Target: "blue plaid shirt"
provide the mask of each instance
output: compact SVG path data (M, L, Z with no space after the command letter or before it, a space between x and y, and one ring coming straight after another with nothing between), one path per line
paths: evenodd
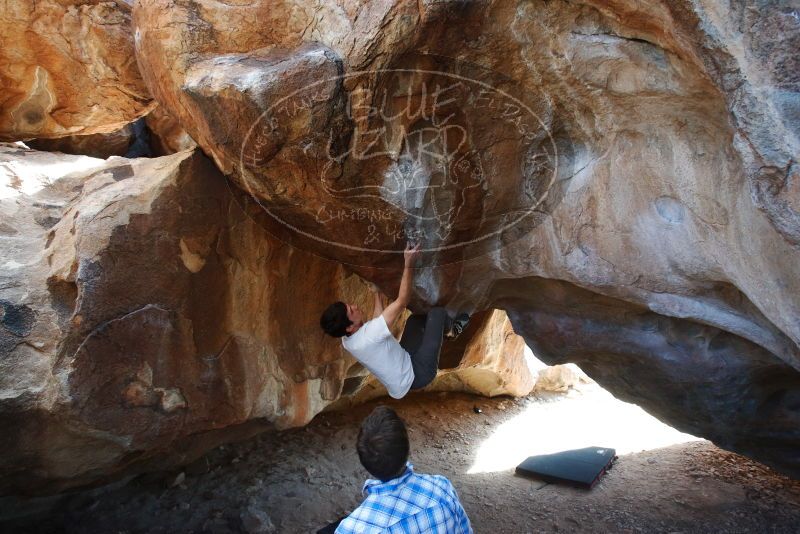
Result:
M363 490L366 497L362 504L340 523L335 534L410 533L461 534L472 534L472 528L455 490L447 478L437 475L415 474L411 464L407 462L407 469L402 475L386 482L370 479L365 482Z

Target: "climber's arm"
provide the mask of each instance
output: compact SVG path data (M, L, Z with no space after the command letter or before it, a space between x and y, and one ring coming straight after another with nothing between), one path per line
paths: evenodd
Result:
M373 319L376 318L383 313L384 309L383 303L382 296L380 292L376 286L371 285L370 290L373 291L374 299Z
M409 244L406 248L404 254L404 268L397 299L388 305L384 310L382 314L387 325L391 327L405 309L409 303L411 298L411 291L413 279L413 272L416 259L419 253L419 245L413 247Z

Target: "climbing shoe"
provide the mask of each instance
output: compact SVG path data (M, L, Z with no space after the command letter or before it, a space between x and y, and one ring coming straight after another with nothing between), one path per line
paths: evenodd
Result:
M445 337L448 339L455 339L465 330L467 325L469 321L469 315L466 313L461 313L453 319L451 323L450 328Z

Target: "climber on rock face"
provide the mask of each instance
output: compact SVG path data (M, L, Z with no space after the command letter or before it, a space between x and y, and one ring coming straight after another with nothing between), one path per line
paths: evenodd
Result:
M444 308L434 307L427 315L413 314L407 320L403 334L399 343L392 334L390 328L402 313L410 301L414 266L419 253L419 247L408 244L404 252L404 269L397 299L384 308L377 288L373 288L375 304L373 318L365 323L360 309L354 304L335 302L324 311L320 320L321 327L329 335L342 338L343 346L385 385L390 396L399 399L406 395L409 390L422 388L428 385L436 376L443 337L454 338L463 331L468 321L467 314L462 314L451 321Z

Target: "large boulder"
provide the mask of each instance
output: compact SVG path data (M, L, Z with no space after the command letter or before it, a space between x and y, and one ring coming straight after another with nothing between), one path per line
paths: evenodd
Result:
M143 115L155 106L143 82L133 57L133 36L129 1L121 0L7 0L0 7L0 78L3 88L0 98L0 141L46 138L114 132Z
M282 239L346 264L387 290L394 290L396 257L407 238L422 242L426 267L417 279L415 309L444 304L454 311L505 308L515 328L547 364L574 362L616 395L639 404L675 426L800 476L800 173L797 167L800 83L796 52L800 43L800 20L788 4L767 0L734 5L689 0L423 2L404 0L379 2L140 0L134 8L137 58L150 91L227 174L282 228Z
M278 429L302 425L341 396L358 397L367 387L362 366L344 351L339 341L323 335L318 323L321 310L330 302L343 298L367 309L372 296L362 281L339 264L293 248L264 231L265 216L247 196L230 184L200 151L187 151L155 159L91 158L0 147L0 251L0 422L5 430L0 438L0 493L51 492L142 470L185 463L216 444L267 428ZM521 376L527 369L506 369L525 362L494 357L486 368L510 384L509 376Z
M328 402L338 397L346 364L339 345L323 337L316 324L320 298L358 297L358 285L348 294L346 276L340 267L301 253L267 236L239 205L224 178L202 155L185 152L164 158L131 160L112 158L89 171L70 174L38 190L19 190L2 201L3 257L0 297L2 305L2 404L4 458L0 470L0 491L52 491L122 472L130 464L176 451L174 443L193 435L261 419L280 428L304 424ZM6 155L22 169L36 168L38 160L54 156L28 150ZM61 155L60 164L66 168L74 158ZM186 453L198 452L191 441Z
M515 333L507 314L501 310L489 310L473 317L469 328L461 335L467 337L462 350L457 344L460 338L454 341L456 352L449 355L446 347L440 361L440 370L435 381L426 389L430 391L464 391L488 397L502 395L525 396L531 392L536 382L536 377L529 367L525 352L526 346L523 338ZM456 365L448 368L447 356Z

